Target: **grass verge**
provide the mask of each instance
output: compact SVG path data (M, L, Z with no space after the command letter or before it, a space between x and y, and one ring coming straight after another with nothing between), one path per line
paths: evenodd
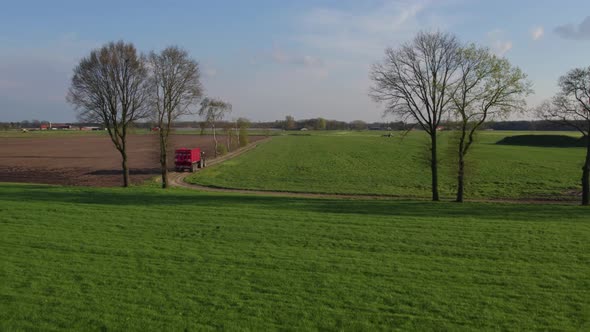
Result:
M300 199L277 197L201 193L178 189L163 191L146 187L103 189L0 184L0 330L96 330L308 329L347 330L403 329L426 330L440 329L583 330L590 329L590 223L587 209L580 207L469 203L463 204L377 200Z

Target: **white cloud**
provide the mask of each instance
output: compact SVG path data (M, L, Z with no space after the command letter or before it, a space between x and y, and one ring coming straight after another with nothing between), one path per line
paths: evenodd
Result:
M431 2L426 0L420 1L400 0L402 1L386 1L377 6L366 9L360 8L356 11L347 11L336 9L317 8L310 11L301 19L302 32L298 40L308 46L313 48L338 52L345 52L352 55L369 55L373 57L381 53L385 47L407 40L418 30L432 28L425 22L419 21L418 17L427 9Z
M306 55L288 54L283 51L277 49L272 52L272 58L275 63L289 66L286 69L285 75L291 75L298 72L302 74L309 75L310 78L317 79L323 79L328 77L329 73L328 69L324 62L319 58L312 56Z
M346 25L348 31L355 31L371 33L375 33L394 32L414 18L425 6L425 2L398 2L397 1L387 3L382 6L365 13L358 13L346 12L334 9L314 9L304 18L310 25L339 27Z
M275 46L272 51L270 55L270 59L274 62L280 64L286 64L307 67L324 67L324 62L320 58L308 55L290 54L283 50Z
M499 56L503 56L512 49L513 45L512 41L506 39L502 30L497 29L492 31L488 32L488 37L490 46L492 50L495 54Z
M261 52L250 59L250 65L276 64L286 66L286 67L307 69L312 70L325 70L327 66L323 60L319 57L286 50L276 45L273 45L272 49Z
M276 82L263 89L266 95L276 95L293 102L283 102L277 109L294 114L299 117L313 117L322 116L328 118L350 120L359 118L372 121L381 119L382 109L368 97L368 91L371 84L368 75L371 63L382 58L384 49L397 46L412 39L419 30L449 30L448 12L445 7L455 0L372 0L345 2L349 8L321 7L311 8L296 20L297 32L291 39L295 44L284 44L299 48L300 55L290 49L273 48L272 59L273 63L292 64L278 69L281 73L280 77L260 81L263 82Z
M217 76L218 72L216 69L210 66L206 65L204 65L202 71L205 77L208 78L212 78Z
M370 64L382 58L384 49L388 47L397 47L403 42L410 41L419 30L449 30L448 12L442 9L454 0L372 0L348 2L349 8L321 7L311 8L293 22L297 30L290 38L255 56L250 65L261 67L256 70L258 78L248 80L248 91L242 90L243 96L239 98L245 103L259 95L265 102L265 108L279 110L281 113L269 118L277 118L291 113L299 118L320 116L333 119L353 120L358 118L373 121L381 119L382 109L368 97L368 91L371 84L368 75ZM276 66L262 66L270 63Z
M310 67L318 66L322 66L323 65L323 61L321 59L311 56L306 55L296 60L300 62L304 65Z
M531 30L531 38L535 41L540 40L544 35L544 28L541 26L536 26L538 27L533 27Z

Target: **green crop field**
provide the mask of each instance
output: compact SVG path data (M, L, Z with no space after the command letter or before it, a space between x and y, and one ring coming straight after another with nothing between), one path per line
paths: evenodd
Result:
M329 132L324 135L310 132L305 136L279 136L249 153L218 166L209 168L190 177L189 182L210 186L233 188L309 192L359 194L379 194L406 197L430 197L430 170L427 158L429 152L428 139L423 133L413 132L402 140L397 132L393 138L381 137L382 132ZM584 148L563 148L498 145L494 143L509 135L523 134L516 132L482 132L468 157L467 184L467 197L483 199L487 198L506 199L543 199L576 200L575 193L580 190L581 168L585 153ZM455 155L451 132L442 132L440 140L440 186L442 198L452 198L455 191ZM558 133L569 135L576 133Z
M451 204L420 201L310 199L203 193L178 189L163 191L153 187L135 187L127 190L0 184L0 330L194 330L217 329L240 330L395 330L590 330L590 220L585 207L480 203Z

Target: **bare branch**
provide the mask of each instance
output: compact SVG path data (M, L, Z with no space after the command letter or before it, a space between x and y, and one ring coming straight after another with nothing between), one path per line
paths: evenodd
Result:
M114 145L121 154L124 179L124 187L129 185L129 172L127 166L126 141L129 124L148 116L149 89L145 59L142 55L138 54L133 44L120 41L108 43L99 49L92 50L89 56L82 59L75 69L68 95L66 100L73 105L78 112L78 116L81 121L92 122L101 122L107 129Z
M458 67L457 57L459 46L456 38L452 35L439 32L431 33L422 32L417 35L412 42L403 45L397 50L389 49L385 50L385 59L380 63L373 65L370 76L374 84L369 95L376 101L385 105L385 113L401 118L409 115L426 131L431 134L435 133L436 128L449 109L449 101L446 97L446 92L453 84L453 76Z
M557 94L551 101L546 101L535 109L537 116L545 120L569 126L577 130L584 135L590 135L590 67L585 68L577 68L570 71L559 79L559 86L560 90Z
M160 159L162 174L162 187L166 189L168 185L167 174L167 155L168 139L173 122L182 116L191 114L191 107L195 106L204 92L200 80L200 70L197 62L189 57L188 52L176 46L172 46L165 49L160 53L150 52L148 63L151 71L150 82L151 93L150 106L159 130L160 146Z
M385 105L385 114L391 114L404 121L409 118L429 134L431 141L431 156L432 186L433 200L439 200L438 189L437 128L452 105L446 91L453 90L454 83L454 74L458 68L458 59L459 43L453 35L440 32L421 32L409 43L404 44L398 49L387 49L383 61L372 66L370 77L374 84L371 89L370 95L375 101Z

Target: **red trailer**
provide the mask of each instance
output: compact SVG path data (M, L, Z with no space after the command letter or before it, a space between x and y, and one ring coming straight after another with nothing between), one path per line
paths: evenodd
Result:
M175 151L175 170L178 172L186 170L193 172L197 168L202 168L206 166L204 156L204 152L202 152L200 148L194 148L190 149L186 148L182 148Z

